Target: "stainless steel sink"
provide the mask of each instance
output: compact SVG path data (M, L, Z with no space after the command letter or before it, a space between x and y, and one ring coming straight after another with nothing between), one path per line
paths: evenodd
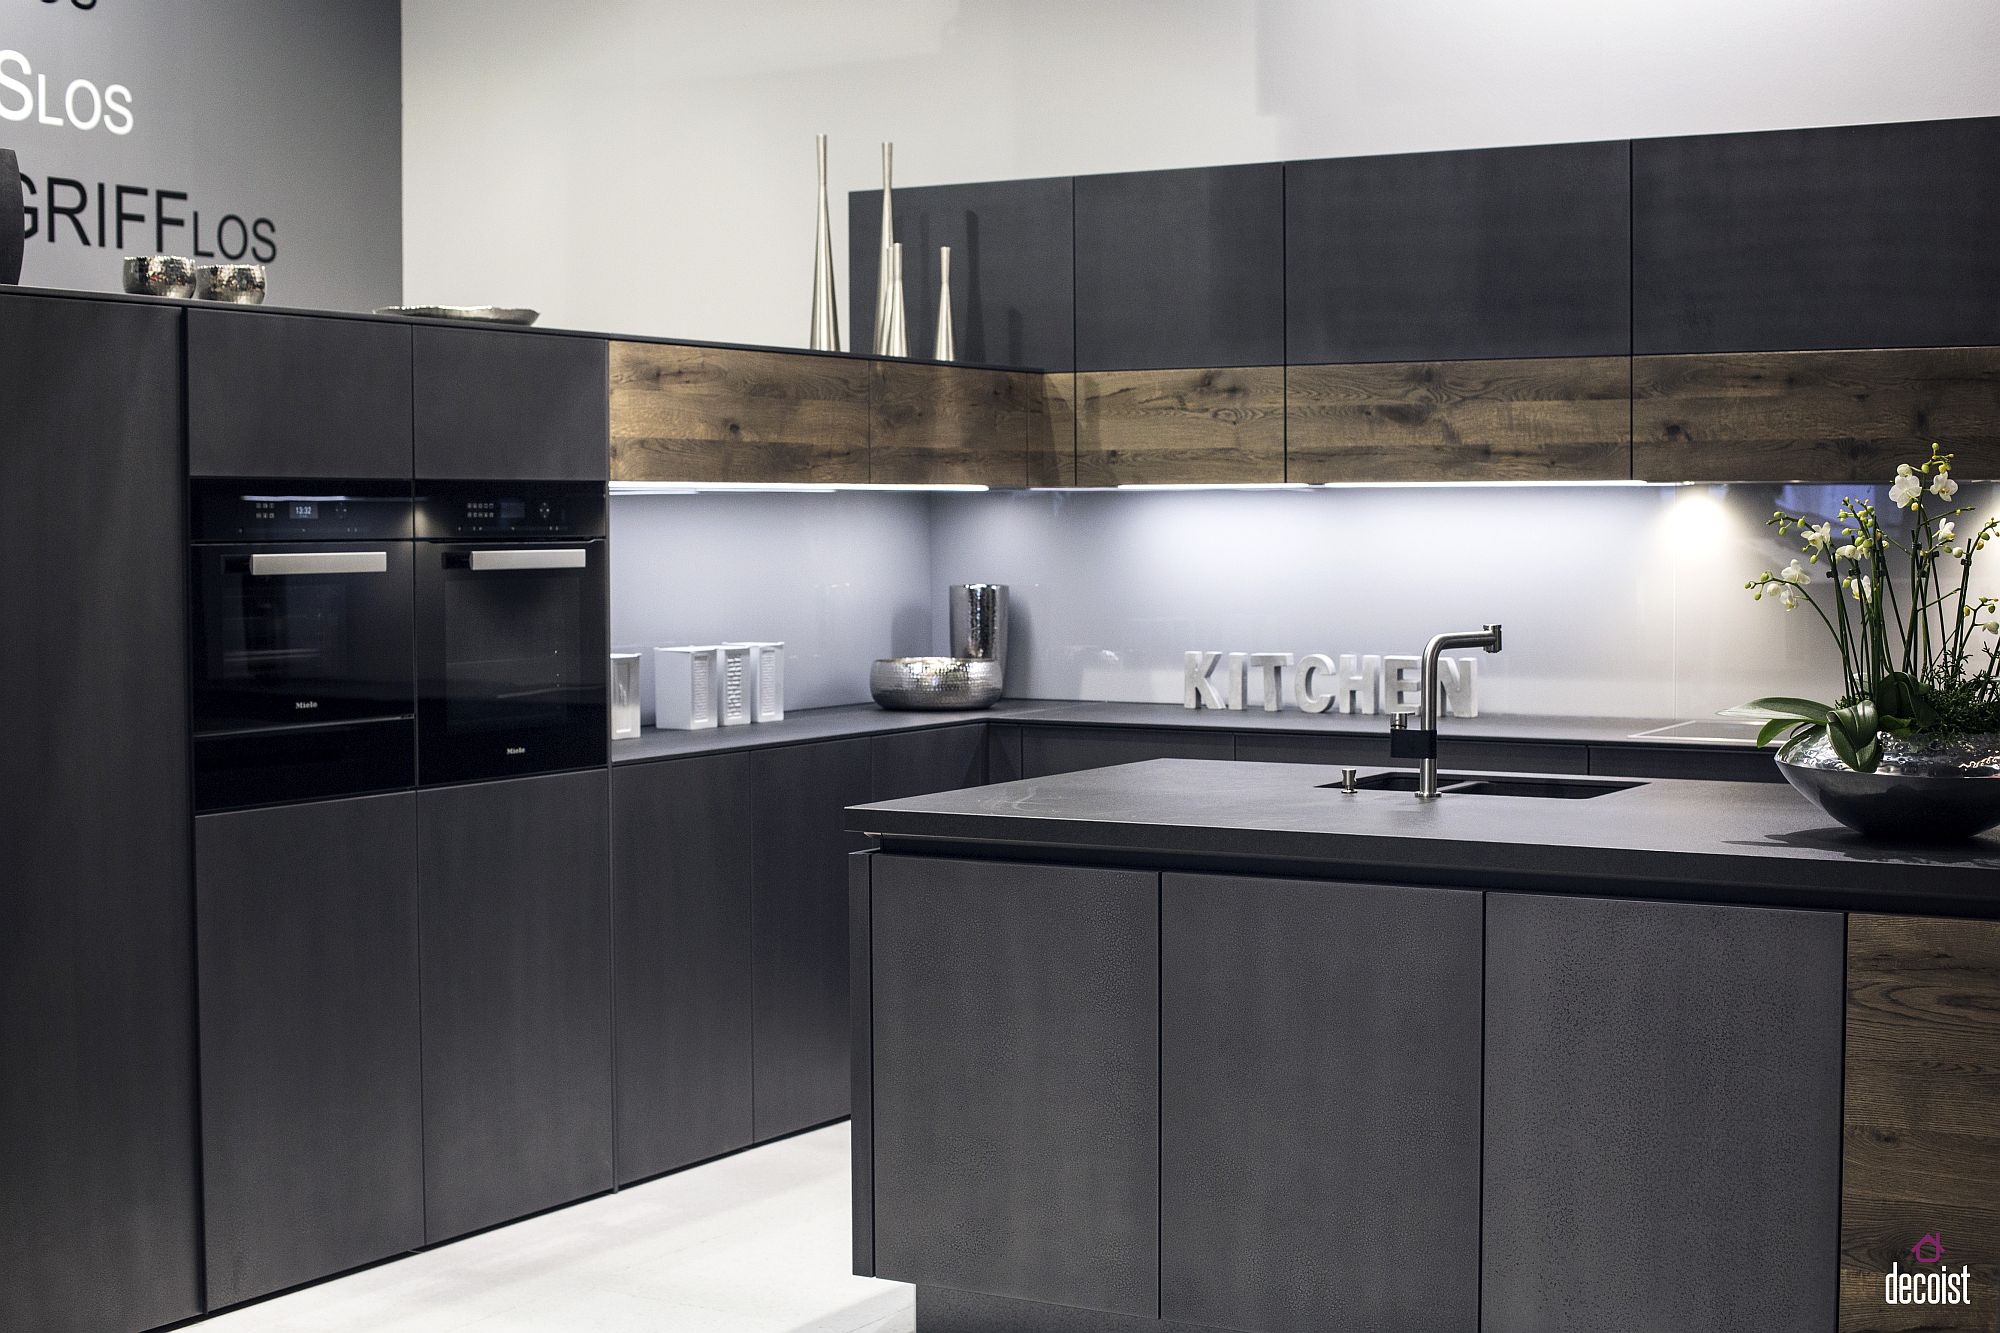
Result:
M1538 799L1589 799L1644 785L1636 781L1615 781L1562 777L1531 778L1521 777L1482 778L1459 774L1440 775L1439 794L1520 797ZM1357 791L1388 791L1415 792L1418 788L1418 774L1411 772L1381 772L1358 778L1353 785ZM1320 784L1321 789L1342 790L1342 783Z

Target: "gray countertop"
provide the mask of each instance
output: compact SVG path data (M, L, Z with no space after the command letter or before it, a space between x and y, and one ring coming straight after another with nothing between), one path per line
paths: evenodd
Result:
M1339 781L1340 769L1318 765L1157 760L851 808L848 827L883 837L886 846L1133 864L1534 889L1564 892L2000 917L2000 836L1941 846L1872 844L1843 829L1784 785L1653 780L1590 799L1562 800L1456 794L1426 803L1405 792L1379 791L1347 795L1321 786Z

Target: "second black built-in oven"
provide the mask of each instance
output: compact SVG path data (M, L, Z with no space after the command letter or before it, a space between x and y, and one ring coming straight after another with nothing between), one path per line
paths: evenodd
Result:
M433 785L604 765L608 759L608 595L604 490L601 483L419 482L416 567L419 783Z

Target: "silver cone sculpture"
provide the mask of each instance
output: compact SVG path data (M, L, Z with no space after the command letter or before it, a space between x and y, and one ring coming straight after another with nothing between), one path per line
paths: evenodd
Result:
M883 143L883 182L877 300L873 350L878 355L907 355L893 349L894 330L902 324L901 295L894 265L893 190L893 143Z
M904 245L898 241L890 246L890 294L887 333L882 353L890 356L905 357L909 355L907 328L905 320L904 262Z
M814 265L813 299L808 347L814 350L840 351L841 347L833 261L828 195L828 137L824 134L815 135L817 163L817 198L818 210Z
M951 247L940 247L939 256L940 286L933 359L939 361L954 361L956 357L952 310L951 275Z

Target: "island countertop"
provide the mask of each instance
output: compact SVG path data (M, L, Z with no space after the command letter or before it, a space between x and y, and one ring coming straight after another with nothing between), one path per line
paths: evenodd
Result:
M1585 800L1451 793L1429 802L1403 791L1340 792L1341 768L1313 765L1164 759L851 807L848 828L881 837L884 849L1286 874L1594 894L2000 918L2000 835L1944 844L1869 842L1843 828L1785 785L1665 780L1634 781Z

